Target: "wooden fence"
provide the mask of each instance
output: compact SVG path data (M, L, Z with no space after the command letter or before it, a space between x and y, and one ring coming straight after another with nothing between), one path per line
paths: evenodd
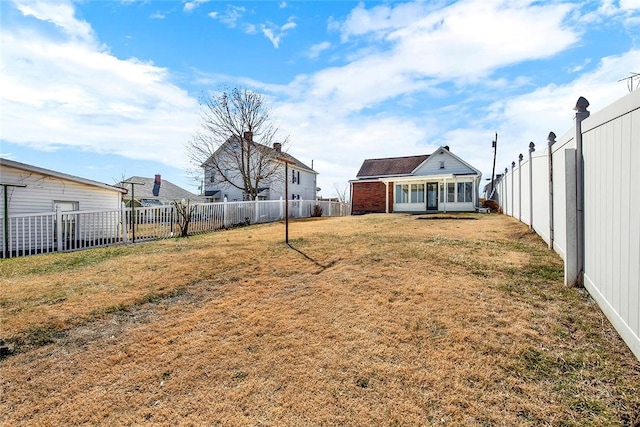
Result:
M121 209L101 211L62 211L58 205L55 212L18 215L9 215L6 221L0 219L0 234L2 238L2 258L7 258L47 253L79 250L116 244L167 238L181 235L176 209L173 205L127 208L123 205ZM236 226L278 221L285 219L285 200L274 201L254 201L210 203L193 205L192 217L188 230L189 234L203 233ZM311 217L318 205L322 210L322 216L345 216L350 214L349 205L344 203L307 200L289 200L288 210L290 218L300 218Z
M496 184L497 198L504 213L525 222L537 233L563 258L565 265L565 281L567 285L584 285L636 356L640 360L640 194L636 190L640 181L640 91L635 91L593 115L589 113L587 99L579 98L573 128L557 140L555 135L550 133L546 146L533 146L508 167L502 180Z

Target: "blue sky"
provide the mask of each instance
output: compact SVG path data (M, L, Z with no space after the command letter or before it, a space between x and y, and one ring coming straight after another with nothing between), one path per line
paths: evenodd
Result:
M497 170L504 170L532 141L542 150L550 130L560 136L571 128L576 99L585 96L593 113L629 93L623 78L640 71L640 0L566 1L484 0L397 2L307 1L124 1L0 1L0 156L111 184L126 176L161 176L196 193L196 185L189 177L185 146L200 124L199 97L224 86L253 89L263 94L271 104L273 121L290 140L288 152L317 170L321 196L332 196L354 178L364 159L429 154L442 144L482 171L485 178L491 177L493 137L498 132Z

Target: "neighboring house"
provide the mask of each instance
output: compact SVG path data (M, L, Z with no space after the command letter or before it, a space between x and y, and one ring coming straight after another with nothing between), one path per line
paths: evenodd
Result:
M267 179L259 185L258 200L277 200L281 199L296 200L315 200L317 191L317 172L299 160L287 153L281 151L281 143L275 143L273 148L254 142L251 132L245 132L243 143L252 145L263 155L278 163L278 176ZM232 201L241 201L246 200L250 197L241 189L224 180L207 161L202 166L204 170L204 193L206 200L214 202L223 200ZM285 160L288 164L288 173L286 178L288 182L288 194L285 196ZM235 163L230 163L228 171L236 168ZM235 144L231 138L224 144ZM213 156L219 155L219 149ZM234 175L232 172L227 175Z
M193 203L201 203L205 202L205 198L192 193L166 180L162 180L161 175L157 174L154 178L149 178L137 176L132 176L117 184L117 186L126 189L128 193L124 200L127 206L131 206L131 200L133 199L135 207L144 207L168 205L173 204L171 202L184 200ZM133 183L133 192L131 183Z
M126 190L107 184L6 159L0 158L0 190L8 193L1 196L6 198L9 215L52 212L58 204L63 211L92 210L104 210L117 209L121 208L122 196ZM2 216L6 215L3 209Z
M449 151L449 146L441 146L430 155L422 155L392 158L370 159L364 161L357 175L357 179L350 181L352 210L353 214L375 212L383 213L398 212L416 213L477 211L478 206L478 191L482 175L480 171Z
M499 187L501 183L503 178L503 174L497 174L494 179L495 192L493 190L491 181L485 185L483 189L483 198L488 199L494 200L500 204L499 195Z

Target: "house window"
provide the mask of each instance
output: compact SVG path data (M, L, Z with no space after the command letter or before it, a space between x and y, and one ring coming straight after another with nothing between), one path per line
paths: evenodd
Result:
M455 202L455 183L447 183L447 201L448 203L452 203Z
M411 184L410 190L411 194L411 203L424 203L425 199L425 193L424 184Z
M398 184L400 185L396 185L396 203L409 203L409 185L405 184L402 185Z
M412 203L421 204L425 202L425 189L424 184L397 184L395 190L395 203Z
M445 169L445 161L440 161L440 169Z
M300 173L299 171L295 172L297 173L297 182L299 186L300 183Z
M209 181L211 182L209 183L215 183L215 172L213 171L211 171L210 177Z
M471 182L461 182L457 184L457 198L458 202L472 202L473 198L473 186Z
M294 183L295 185L296 181L296 171L292 170L292 183Z

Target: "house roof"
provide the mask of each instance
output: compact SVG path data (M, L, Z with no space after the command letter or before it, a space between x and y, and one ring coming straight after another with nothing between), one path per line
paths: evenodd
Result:
M0 166L6 167L10 167L36 173L43 175L66 180L103 189L122 193L126 193L126 190L115 186L84 178L64 173L43 168L36 166L23 163L3 158L0 158ZM0 182L2 179L0 176Z
M298 159L291 155L285 152L277 150L275 148L244 138L243 137L243 142L253 144L253 146L260 150L270 157L272 157L282 161L283 159L285 160L294 167L305 170L309 172L315 174L319 173ZM233 136L228 138L225 144L227 144L235 140L237 141L240 138ZM212 156L216 155L221 149L220 146ZM202 166L203 166L209 161L210 157Z
M414 156L399 157L391 158L369 159L365 160L356 176L358 178L367 178L410 174L427 159L429 158L429 155L418 155Z
M123 182L132 182L140 185L134 185L134 195L137 200L145 199L158 200L194 200L201 201L202 197L188 191L162 178L159 190L158 197L153 194L155 178L149 178L137 176L133 176L118 184L118 185L130 192L131 190L131 185Z

